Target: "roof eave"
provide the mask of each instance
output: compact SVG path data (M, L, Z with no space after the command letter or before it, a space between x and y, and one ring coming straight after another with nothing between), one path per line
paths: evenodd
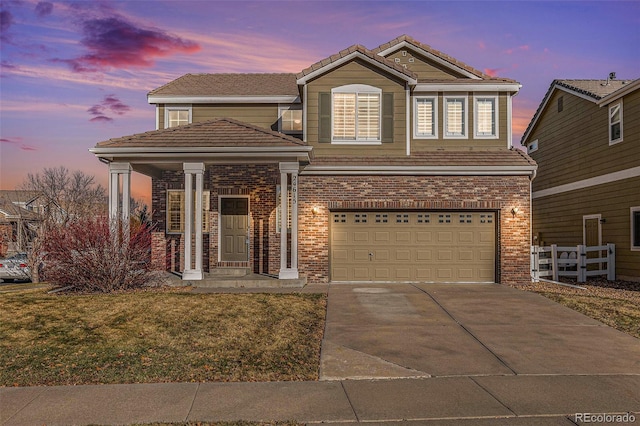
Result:
M410 85L417 85L417 79L409 76L391 67L385 65L365 55L358 51L355 51L315 70L297 79L297 85L304 85L310 80L356 58L356 57L365 61L379 68L383 69L387 72L405 81Z
M508 92L513 93L518 92L522 87L522 85L518 83L501 83L497 82L495 83L454 83L450 84L442 83L418 83L413 90L418 91L489 91Z
M301 103L300 95L280 95L258 96L193 96L171 95L148 95L148 104L195 104L218 103Z

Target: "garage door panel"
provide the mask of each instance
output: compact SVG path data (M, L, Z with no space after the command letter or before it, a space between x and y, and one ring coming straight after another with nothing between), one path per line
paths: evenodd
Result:
M462 282L494 282L496 245L495 214L488 212L447 212L443 213L425 212L346 212L332 214L331 229L331 279L339 281L391 281Z

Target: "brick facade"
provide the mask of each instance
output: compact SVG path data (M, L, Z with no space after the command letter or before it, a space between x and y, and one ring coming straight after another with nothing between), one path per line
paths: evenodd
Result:
M372 209L387 210L472 210L495 211L499 218L497 229L497 281L506 284L524 283L529 280L530 200L530 179L525 176L329 176L301 175L299 179L298 202L299 223L298 252L300 274L307 277L308 283L323 283L329 281L329 215L331 210L339 209L362 210ZM280 234L276 232L276 188L281 177L277 165L230 165L226 166L208 166L205 172L204 189L210 191L210 232L205 235L205 271L221 266L231 266L218 262L218 196L248 196L250 201L250 260L247 265L254 271L276 275L280 267ZM153 179L154 220L159 224L159 231L166 228L166 189L179 189L185 184L182 172L164 172L162 179ZM180 256L184 248L180 235L169 235L159 232L154 235L154 262L172 267L171 252ZM175 267L184 268L184 261L173 259ZM515 217L511 212L512 207L518 207L519 211ZM314 206L320 209L319 215L311 213ZM171 239L175 240L172 252Z
M529 281L530 197L529 177L523 176L304 176L300 177L299 190L299 271L311 282L327 282L329 278L329 213L333 209L365 210L369 209L446 210L495 210L499 217L497 241L498 274L495 280L507 284L517 284ZM512 215L511 209L516 206L520 209L516 216ZM311 213L315 206L321 210L316 216Z

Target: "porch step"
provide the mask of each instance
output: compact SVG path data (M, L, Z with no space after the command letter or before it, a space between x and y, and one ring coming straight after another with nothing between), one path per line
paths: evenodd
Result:
M251 274L250 268L242 267L217 267L219 268L212 269L206 275L213 277L243 277Z
M292 279L280 279L267 276L250 273L243 276L232 276L218 275L205 272L203 280L191 280L183 282L194 287L213 288L301 288L305 286L306 282L306 278Z

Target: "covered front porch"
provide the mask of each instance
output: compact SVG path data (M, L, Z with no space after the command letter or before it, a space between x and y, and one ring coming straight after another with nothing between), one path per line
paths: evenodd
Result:
M99 159L109 165L109 215L128 221L130 214L129 206L132 170L152 178L152 215L155 228L152 237L152 262L156 268L178 273L183 281L197 281L203 284L206 279L257 275L295 280L299 279L298 266L298 174L300 169L310 161L311 149L300 140L229 119L220 119L115 139L100 143L91 150Z

